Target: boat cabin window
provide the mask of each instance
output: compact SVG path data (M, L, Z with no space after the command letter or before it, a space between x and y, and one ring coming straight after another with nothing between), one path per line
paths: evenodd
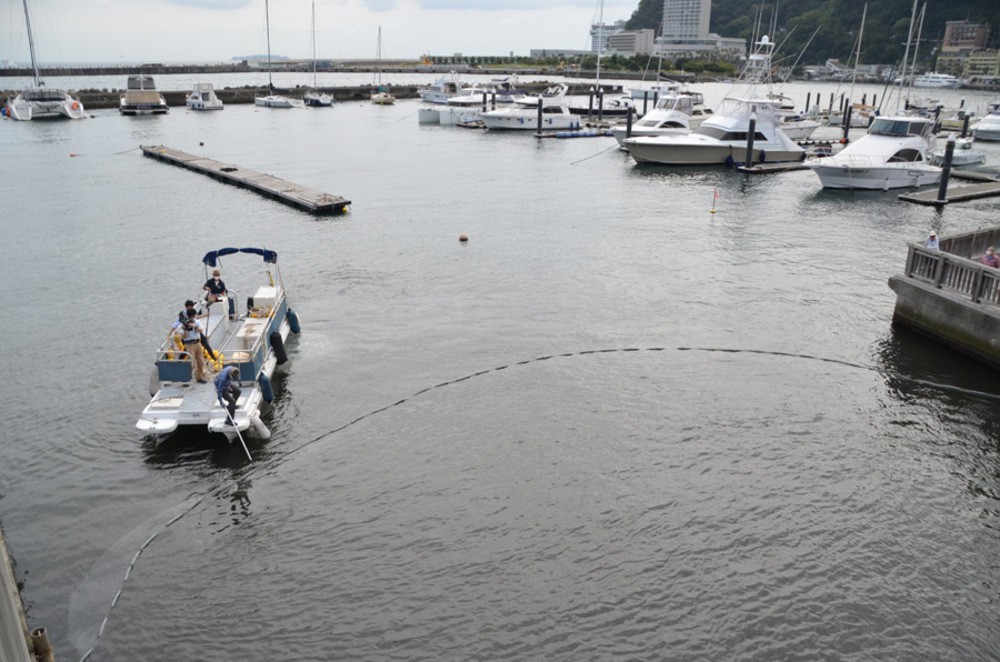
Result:
M693 131L722 141L737 141L746 142L749 133L745 131L726 131L725 129L714 127L708 127L702 125ZM767 137L759 131L755 131L754 138L755 141L768 141Z
M902 149L891 156L888 160L888 162L916 162L923 161L923 157L919 150L913 149Z
M909 120L882 118L876 118L872 124L869 133L879 135L900 137L904 137L908 135L921 136L925 133L929 125L928 120Z
M58 89L38 88L30 88L22 92L22 98L28 101L58 101L64 99L66 95L63 91Z

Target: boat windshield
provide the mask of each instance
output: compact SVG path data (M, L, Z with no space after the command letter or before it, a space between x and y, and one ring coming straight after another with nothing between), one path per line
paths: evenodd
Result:
M909 135L916 136L923 136L930 124L927 120L915 120L884 118L876 118L869 130L869 134L897 137L905 137Z
M66 98L66 92L60 89L39 87L27 89L22 92L22 98L28 101L60 101Z
M156 90L153 79L148 76L130 76L127 84L129 90Z

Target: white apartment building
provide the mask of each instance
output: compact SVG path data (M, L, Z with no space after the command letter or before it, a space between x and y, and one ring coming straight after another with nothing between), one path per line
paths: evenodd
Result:
M595 54L606 51L608 47L608 40L610 36L621 32L625 30L626 20L619 20L612 24L593 24L590 31L591 45L590 52Z
M662 22L662 36L666 39L704 39L708 37L711 11L711 0L664 0Z

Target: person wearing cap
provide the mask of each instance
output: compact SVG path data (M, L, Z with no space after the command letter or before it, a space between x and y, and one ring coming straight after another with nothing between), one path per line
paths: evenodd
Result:
M185 351L189 354L192 360L192 369L195 380L199 383L207 383L205 376L205 362L201 340L202 335L205 331L203 323L197 316L197 312L193 307L192 301L192 307L181 311L178 316L178 320L172 325L170 335L179 334L184 344Z
M940 250L939 241L936 232L932 230L929 235L927 239L924 243L925 247L931 250Z
M211 278L207 280L203 287L207 293L207 299L210 303L221 300L228 293L225 284L221 278L221 274L219 269L214 269Z

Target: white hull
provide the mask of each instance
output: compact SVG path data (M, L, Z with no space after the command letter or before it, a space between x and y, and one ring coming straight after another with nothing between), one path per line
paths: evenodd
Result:
M223 102L216 96L213 86L209 83L197 83L192 91L188 96L186 100L186 105L189 110L205 111L214 110L222 110L224 106Z
M293 102L294 101L284 96L276 95L270 95L265 97L255 97L255 105L259 107L276 108L285 109L294 108L299 105Z
M151 115L158 114L165 114L170 110L165 102L152 104L141 103L139 104L132 104L122 100L119 109L121 114L127 116Z
M692 134L678 139L673 137L633 138L624 142L625 146L637 163L647 163L663 165L718 165L748 162L746 146L746 142L736 143L723 142L699 135ZM798 162L804 158L804 152L801 148L788 150L777 147L769 149L769 144L754 143L754 163Z
M34 88L18 95L10 102L8 109L10 117L16 120L25 121L44 119L81 119L85 117L85 111L83 105L63 90L43 88ZM45 98L35 99L29 98L33 96L44 96Z
M540 128L538 121L537 113L505 112L511 109L494 110L481 115L482 120L487 129L498 130L509 130L536 131L540 129L545 130L556 130L579 129L582 124L578 116L570 114L543 114Z
M813 134L821 125L819 122L812 120L799 120L801 121L783 122L780 127L783 133L791 139L795 141L802 141L809 140Z
M333 98L331 95L324 93L308 93L303 97L303 101L306 106L313 107L329 107L333 105Z
M624 149L624 141L628 137L676 136L681 136L686 135L690 132L690 128L681 127L666 129L644 129L633 126L631 136L627 136L627 126L619 125L614 126L610 129L611 133L615 137L619 144Z
M225 108L221 100L214 104L208 103L201 101L191 101L189 100L186 105L189 110L203 111L222 110Z
M1000 121L994 122L986 122L983 119L972 128L972 134L976 140L985 141L1000 141Z
M884 190L899 188L909 188L930 185L939 183L942 173L941 168L922 163L911 163L865 164L859 161L852 163L837 162L834 157L820 159L807 164L818 176L824 188L845 189Z
M478 112L474 110L462 108L442 107L444 108L422 108L418 110L418 124L442 125L449 126L477 121L480 117Z

